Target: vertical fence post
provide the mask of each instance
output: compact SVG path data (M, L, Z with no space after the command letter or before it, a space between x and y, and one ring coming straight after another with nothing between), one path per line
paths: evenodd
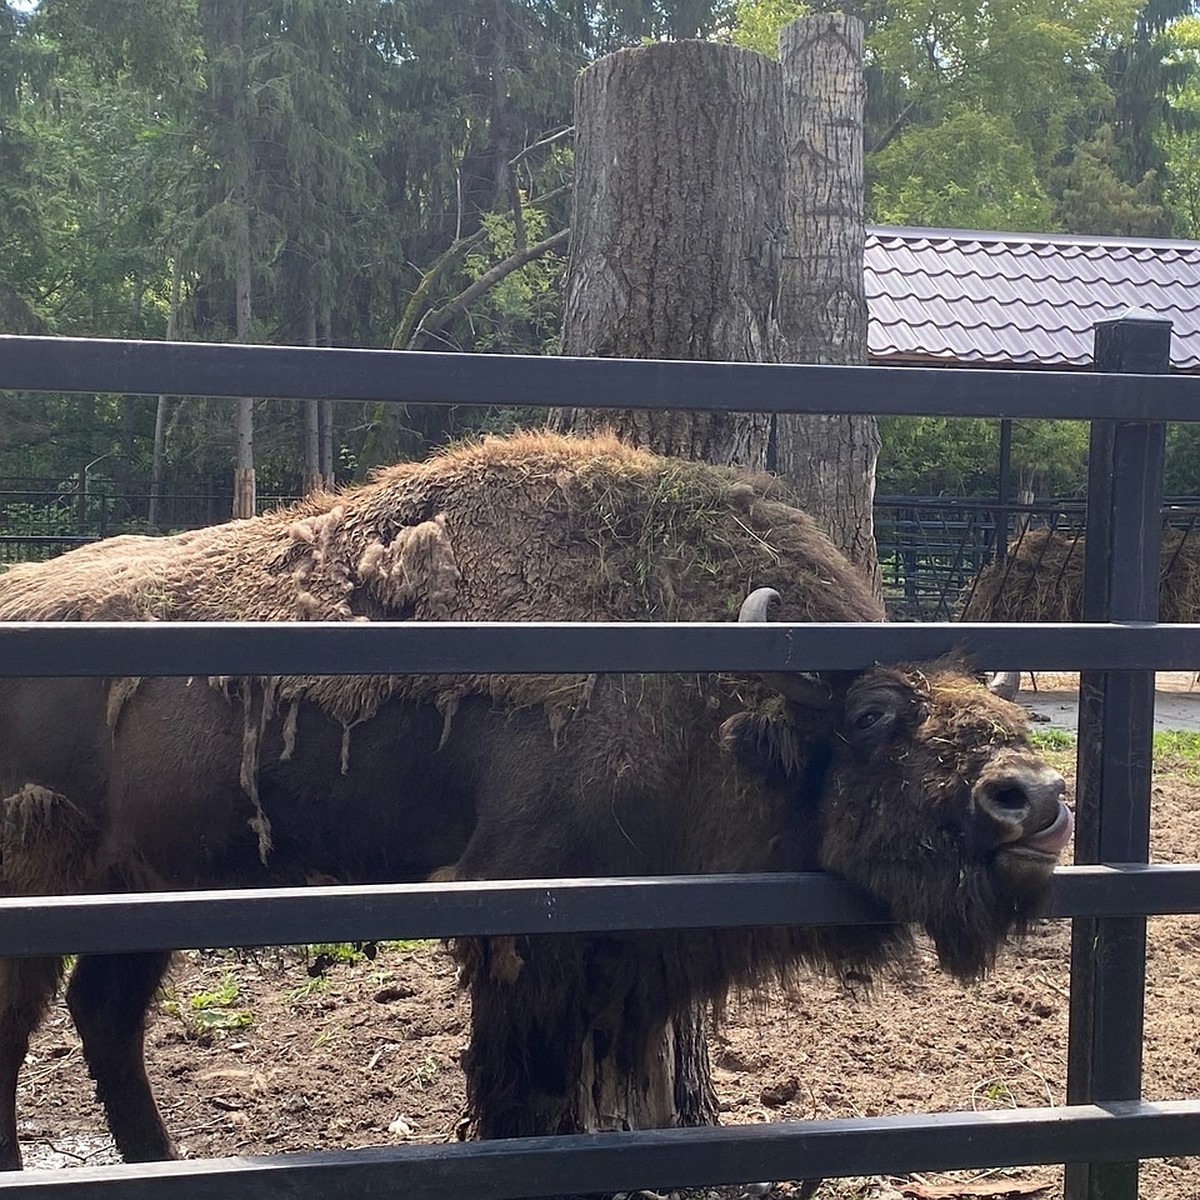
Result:
M1165 429L1162 423L1117 420L1091 423L1083 610L1084 621L1155 621L1158 615ZM1076 803L1076 863L1148 861L1154 692L1153 671L1086 671L1081 674ZM1067 1101L1072 1104L1140 1098L1145 980L1146 918L1075 919L1073 930ZM1095 368L1100 371L1151 374L1169 370L1171 324L1146 313L1133 312L1095 326ZM1133 1163L1071 1164L1066 1171L1066 1200L1136 1200L1139 1163Z
M1002 419L1000 423L999 436L999 454L997 487L999 504L996 521L996 532L994 548L994 560L1002 563L1007 553L1009 537L1009 507L1011 496L1011 461L1012 419Z

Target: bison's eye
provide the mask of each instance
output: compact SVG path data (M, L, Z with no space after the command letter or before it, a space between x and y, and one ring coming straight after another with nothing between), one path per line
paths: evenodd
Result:
M882 710L869 710L858 716L853 723L854 730L863 731L869 729L878 723L884 715Z

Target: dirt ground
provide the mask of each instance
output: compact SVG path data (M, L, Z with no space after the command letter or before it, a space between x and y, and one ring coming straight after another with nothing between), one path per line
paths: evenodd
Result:
M167 1122L191 1157L453 1140L464 1099L457 1058L466 1037L467 1013L449 956L436 944L382 946L376 959L335 964L313 979L300 951L198 952L184 956L160 1002L149 1036L149 1066ZM1069 923L1044 923L980 986L963 988L939 974L927 948L912 985L886 987L870 997L819 978L804 981L791 996L772 994L732 1005L711 1046L724 1121L734 1123L1065 1103ZM35 1041L20 1087L21 1133L30 1166L115 1162L65 1008L59 1004ZM1200 917L1170 917L1151 920L1144 1095L1156 1100L1200 1097ZM1056 1169L1039 1168L946 1176L828 1181L818 1193L823 1200L897 1200L905 1196L1060 1195ZM1153 858L1162 862L1200 860L1200 775L1194 760L1161 765L1155 789ZM1176 1159L1143 1164L1142 1200L1200 1200L1200 1159ZM793 1181L776 1181L772 1196L788 1196ZM1055 760L1069 770L1069 753Z

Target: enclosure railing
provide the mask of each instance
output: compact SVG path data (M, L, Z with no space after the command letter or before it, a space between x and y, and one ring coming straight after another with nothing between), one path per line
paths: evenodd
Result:
M1098 326L1096 374L467 356L343 350L0 338L0 389L503 405L569 399L577 406L1089 419L1093 421L1084 624L1028 626L988 624L820 625L489 623L0 624L0 674L7 676L846 670L964 650L989 668L1084 669L1077 795L1077 864L1056 872L1053 914L1074 918L1068 1106L1058 1108L786 1123L721 1129L686 1129L36 1172L0 1179L0 1193L135 1200L355 1196L490 1200L775 1179L1065 1162L1070 1200L1133 1200L1139 1158L1200 1153L1200 1099L1155 1103L1140 1099L1146 915L1200 911L1200 866L1147 866L1154 670L1200 666L1200 625L1156 625L1164 421L1200 419L1200 381L1166 376L1169 324L1125 319ZM822 875L431 884L117 896L0 899L0 955L106 952L367 938L879 921L881 914L845 882Z
M1000 544L1003 539L1010 564L1023 559L1030 572L1040 575L1035 590L1025 571L1013 578L1006 568L998 586L1004 592L1004 611L1028 610L1032 592L1054 593L1063 582L1063 570L1080 570L1087 504L1083 499L1049 498L1023 504L976 497L876 496L874 507L875 532L886 603L893 620L955 620L972 611L972 601L982 572L1000 557ZM1162 527L1179 532L1167 561L1168 569L1186 548L1190 558L1200 543L1200 498L1179 496L1163 501ZM1029 538L1042 530L1056 535L1059 554L1045 537ZM977 619L990 619L991 614L983 610Z

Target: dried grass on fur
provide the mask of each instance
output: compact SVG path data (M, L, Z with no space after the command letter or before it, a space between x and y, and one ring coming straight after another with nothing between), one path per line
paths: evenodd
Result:
M969 598L963 612L963 620L1014 622L1076 622L1081 620L1085 538L1042 528L1029 531L1002 562L990 564L965 591ZM1200 621L1200 531L1171 529L1164 532L1160 572L1160 620L1172 623L1192 623Z
M882 612L858 576L807 516L790 505L779 481L712 466L669 459L627 447L612 436L578 439L534 432L460 445L423 462L388 467L366 485L311 497L291 508L165 538L125 536L86 546L49 562L18 566L0 578L0 620L731 620L750 589L773 585L785 598L780 620L881 620ZM582 697L582 680L516 676L465 680L396 677L285 679L272 688L270 702L312 698L346 726L368 718L393 693L434 701L449 711L467 690L487 691L510 702L573 707Z

